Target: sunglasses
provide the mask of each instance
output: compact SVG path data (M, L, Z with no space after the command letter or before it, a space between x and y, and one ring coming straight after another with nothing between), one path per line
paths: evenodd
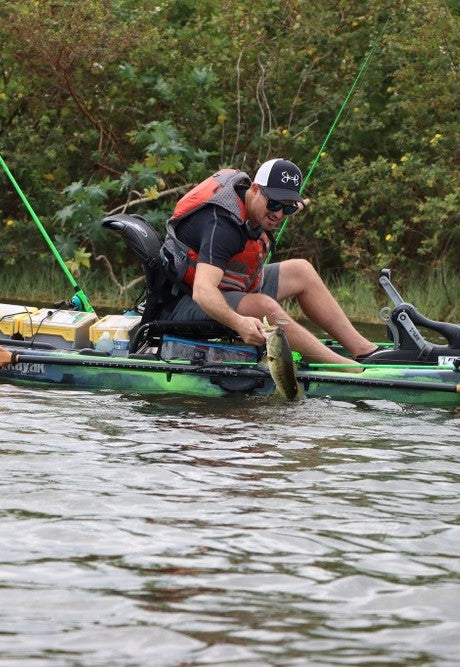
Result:
M282 210L284 215L288 216L294 214L298 209L297 203L293 205L289 204L282 204L284 203L268 198L267 199L266 207L268 211L275 212Z

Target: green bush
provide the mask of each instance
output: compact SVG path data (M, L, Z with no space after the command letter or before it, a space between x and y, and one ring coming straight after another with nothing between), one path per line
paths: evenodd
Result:
M458 103L459 3L430 0L354 0L314 3L302 0L252 2L205 0L199 3L189 0L113 0L98 4L91 0L24 0L0 6L1 69L0 90L1 152L68 264L78 271L88 259L93 269L96 255L109 252L116 273L132 262L123 242L101 231L100 219L106 211L125 210L144 214L161 228L182 191L217 168L230 165L253 173L260 162L274 156L287 156L307 172L368 50L386 23L385 32L367 71L322 156L306 191L313 200L309 213L289 225L280 245L280 257L292 254L310 257L319 268L339 275L358 271L373 276L381 265L423 273L443 262L459 266ZM32 254L36 263L46 265L47 250L6 177L1 177L0 262L19 272Z

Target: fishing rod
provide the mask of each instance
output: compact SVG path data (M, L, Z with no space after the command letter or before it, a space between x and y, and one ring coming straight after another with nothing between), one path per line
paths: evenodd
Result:
M75 293L71 300L72 305L78 310L89 312L94 312L94 308L91 305L86 295L79 286L68 268L35 212L9 169L0 153L0 164L17 192L45 240L65 274L74 289Z
M383 27L377 36L368 54L364 59L358 72L351 86L336 115L332 124L327 133L323 142L316 155L306 176L303 181L298 194L302 194L310 180L312 175L315 170L323 152L328 144L329 140L335 129L356 88L359 81L368 67L371 61L379 43L386 29L388 23L390 19L388 18ZM275 240L275 247L280 240L286 228L289 221L288 215L284 220L280 228L277 233ZM266 259L265 263L269 264L272 254L271 250Z

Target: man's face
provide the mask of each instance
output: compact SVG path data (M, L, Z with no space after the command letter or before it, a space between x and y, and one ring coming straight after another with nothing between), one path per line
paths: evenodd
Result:
M279 202L275 202L264 195L263 191L257 184L253 184L250 189L251 195L247 201L247 211L249 219L253 228L259 226L266 231L272 231L279 227L286 215L293 215L289 208L294 206L297 211L297 206L296 202L288 200L283 200ZM288 212L280 206L281 204L288 207ZM269 208L278 208L279 204L279 210L269 210Z

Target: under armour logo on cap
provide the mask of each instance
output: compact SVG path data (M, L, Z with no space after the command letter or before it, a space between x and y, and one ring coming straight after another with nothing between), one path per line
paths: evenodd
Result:
M284 159L279 158L270 160L262 164L255 175L254 182L262 187L263 192L267 197L277 200L302 201L299 191L302 181L302 172L294 163Z
M288 183L292 180L295 187L298 187L300 183L300 178L298 174L297 173L291 176L287 171L283 171L281 176L283 177L281 179L282 183Z

